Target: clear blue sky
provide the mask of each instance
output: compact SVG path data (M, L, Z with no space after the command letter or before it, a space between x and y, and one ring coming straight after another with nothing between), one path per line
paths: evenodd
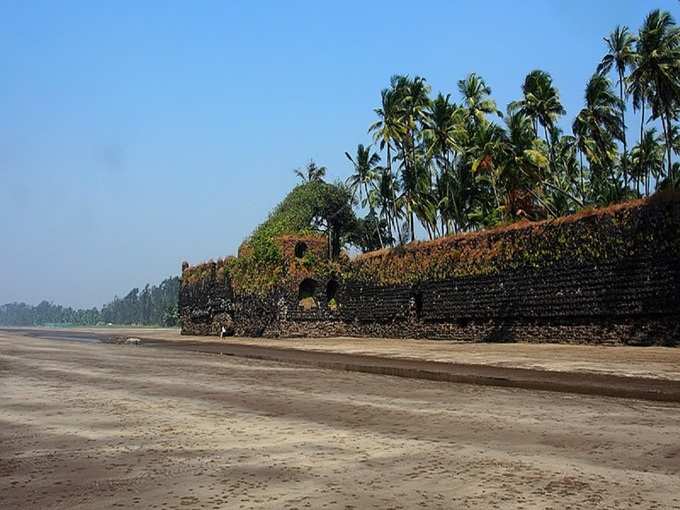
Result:
M674 0L423 2L187 2L0 1L2 59L0 58L0 302L49 300L66 305L97 306L134 287L178 273L182 259L194 262L233 253L245 237L296 182L292 170L311 158L329 167L331 178L345 177L350 170L343 152L370 140L366 132L382 89L395 72L426 76L434 91L454 92L457 81L473 70L487 79L501 108L519 95L525 73L538 67L552 73L568 111L566 126L581 106L584 85L604 51L602 39L617 23L637 29L648 11L661 7L680 17L680 4Z

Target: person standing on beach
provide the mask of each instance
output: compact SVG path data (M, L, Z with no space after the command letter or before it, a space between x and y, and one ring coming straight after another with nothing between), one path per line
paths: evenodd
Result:
M224 339L223 338L226 332L226 329L224 325L222 325L221 328L220 335L220 339Z

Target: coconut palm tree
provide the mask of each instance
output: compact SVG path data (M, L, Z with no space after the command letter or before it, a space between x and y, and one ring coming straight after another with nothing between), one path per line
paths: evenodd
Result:
M495 114L502 117L502 113L497 108L496 103L491 97L491 89L486 83L484 79L475 73L471 73L465 79L458 81L458 88L463 100L463 104L466 109L468 117L474 126L480 124L487 122L486 115Z
M541 70L534 70L527 75L522 86L523 98L518 101L512 102L509 106L510 111L519 110L533 120L536 137L538 134L538 123L543 127L546 142L550 147L549 131L553 129L560 116L565 114L566 111L561 103L558 90L554 86L550 74Z
M392 173L386 167L380 167L377 171L373 188L371 191L371 200L379 210L380 217L384 219L388 225L389 237L394 238L393 232L396 230L400 244L404 243L399 226L399 222L401 218L401 207L398 203L395 207L394 197L398 196L399 192L399 186Z
M362 207L366 206L369 196L369 186L374 182L378 165L380 162L380 155L371 151L371 146L366 147L362 144L358 144L354 157L345 151L345 155L354 167L354 173L345 181L354 194L358 192L359 196L359 202Z
M617 153L614 140L622 140L624 135L618 114L620 110L620 100L612 90L610 80L606 77L596 73L591 78L586 86L585 97L585 105L575 119L572 128L574 133L581 137L582 143L580 147L585 153L591 166L591 170L596 171L601 177L605 173L609 172L616 158Z
M431 103L423 122L424 126L423 134L427 142L427 152L429 156L433 157L442 168L446 169L450 164L450 157L460 150L459 138L462 129L460 111L455 104L450 102L450 93L445 96L440 93Z
M535 195L545 179L544 171L548 166L549 161L546 149L546 144L535 136L532 120L525 114L520 111L509 111L505 118L506 128L504 135L499 137L503 145L499 148L498 168L496 180L503 192L501 202L505 218L520 216L537 219L538 215L534 203L540 199Z
M370 207L369 215L374 213L374 198L369 192L369 185L373 185L380 160L380 156L376 153L373 153L370 146L366 147L362 144L358 144L354 158L347 152L344 153L354 167L354 173L345 181L354 196L358 191L360 207L365 207L368 203ZM378 238L382 248L383 244L383 238L380 229L379 221L376 225Z
M547 176L543 186L546 196L546 200L559 215L569 214L584 206L583 196L580 192L581 188L580 183L582 172L578 159L578 137L563 134L556 128L552 134L554 158L553 171Z
M326 175L327 169L325 166L319 166L311 159L303 169L295 169L294 172L303 182L323 181L324 176Z
M450 95L439 94L432 102L424 120L423 136L425 140L427 156L435 161L440 170L435 179L436 183L435 190L437 197L437 205L440 210L440 217L442 221L442 231L448 234L451 226L451 217L450 210L454 207L451 187L454 183L451 173L452 165L455 160L456 154L460 153L463 149L460 139L465 135L462 111L455 104L450 102Z
M422 161L426 156L421 148L423 123L430 103L429 95L430 89L424 78L417 76L413 78L401 75L395 75L391 81L391 86L399 100L400 119L402 138L396 144L399 151L398 158L401 162L401 175L403 199L402 203L407 209L407 215L409 222L410 239L415 239L414 208L418 191L425 173L431 179L429 171L429 162Z
M623 162L627 161L627 143L625 117L625 80L626 70L632 67L636 59L636 55L634 46L636 39L630 32L628 27L624 26L617 26L609 36L604 38L608 51L596 69L599 74L608 74L612 68L615 68L618 78L620 106L621 124L623 132ZM624 185L627 186L628 180L627 170L624 165L623 171L624 175Z
M368 132L373 134L374 141L378 142L381 151L386 149L386 169L387 175L380 176L393 184L394 180L394 175L392 167L393 157L392 151L403 137L403 126L402 117L403 113L401 110L399 92L393 87L381 90L381 106L373 110L378 115L378 120L370 126ZM400 216L397 203L396 186L392 185L384 189L390 189L394 193L390 199L391 205L391 210L388 215L394 220ZM400 229L396 228L400 244L403 242Z
M680 156L680 127L677 123L671 126L670 134L671 146L673 152L676 156Z
M650 177L657 179L660 177L665 158L662 138L657 135L655 128L650 128L644 132L643 136L638 143L633 148L631 152L631 159L632 167L639 182L644 180L645 194L649 194L650 186Z
M628 79L628 92L632 99L633 109L640 112L640 118L639 139L642 140L644 133L644 128L646 121L646 110L649 100L649 81L645 75L641 73L636 73L635 67ZM638 184L638 192L639 190L639 176L636 177Z
M667 171L670 178L669 182L673 183L672 146L671 134L672 122L677 116L680 94L680 31L670 13L654 9L646 18L639 32L636 48L637 55L635 68L631 74L630 80L636 88L644 91L652 110L652 118L661 120L666 147L667 163Z
M466 153L471 163L470 172L483 182L488 182L493 193L494 201L493 207L496 213L501 212L501 198L502 190L500 181L502 176L506 143L506 133L500 126L489 122L480 125L473 135Z

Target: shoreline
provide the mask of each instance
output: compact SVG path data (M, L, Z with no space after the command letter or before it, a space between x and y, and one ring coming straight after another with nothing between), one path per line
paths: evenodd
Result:
M680 350L657 351L670 348L628 347L629 364L645 365L645 355L652 354L666 355L665 364L671 367L654 377L638 375L641 371L623 370L624 362L577 367L576 352L582 357L597 348L592 346L570 346L562 351L562 358L549 363L539 357L561 350L553 344L505 344L494 350L495 344L482 344L487 352L472 362L469 351L481 346L438 341L375 340L338 338L334 339L283 339L273 340L229 338L220 341L211 336L199 340L173 335L171 331L156 330L156 335L144 335L142 331L134 328L96 332L91 329L81 330L26 329L12 331L26 336L56 340L92 341L96 339L104 343L119 343L130 337L139 338L141 347L227 356L266 361L290 363L319 368L393 376L403 378L580 394L639 399L667 402L680 402L680 363L675 364L675 357L680 358ZM512 356L498 362L511 345L522 354L522 362L513 362ZM418 342L422 342L421 349L436 353L433 359L418 351ZM565 363L564 354L572 355L572 364ZM610 352L623 347L599 347Z

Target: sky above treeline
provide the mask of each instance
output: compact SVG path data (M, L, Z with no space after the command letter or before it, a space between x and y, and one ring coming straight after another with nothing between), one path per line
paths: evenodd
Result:
M605 51L602 39L619 23L637 30L650 9L661 8L680 18L680 5L676 0L424 2L175 2L36 1L0 3L2 57L0 73L0 303L23 301L34 304L43 299L79 307L98 306L136 286L157 282L180 271L181 260L195 262L235 253L239 244L296 182L293 172L311 158L329 168L329 179L344 178L352 171L343 153L371 140L366 130L374 120L380 91L396 73L424 76L436 92L450 92L457 102L456 82L472 71L484 77L501 109L519 96L523 77L536 67L551 72L568 112L562 123L566 130L581 107L585 84Z

